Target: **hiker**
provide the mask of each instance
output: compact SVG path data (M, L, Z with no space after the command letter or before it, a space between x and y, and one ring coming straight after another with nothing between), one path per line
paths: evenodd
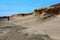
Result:
M9 17L7 17L7 18L9 22Z

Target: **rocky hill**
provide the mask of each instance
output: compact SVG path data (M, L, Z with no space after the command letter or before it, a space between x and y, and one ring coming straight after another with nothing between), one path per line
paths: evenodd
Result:
M60 6L58 7L50 6L52 7L44 8L40 8L33 10L35 11L30 13L24 14L26 13L22 14L14 14L10 16L8 16L0 17L0 40L60 40Z

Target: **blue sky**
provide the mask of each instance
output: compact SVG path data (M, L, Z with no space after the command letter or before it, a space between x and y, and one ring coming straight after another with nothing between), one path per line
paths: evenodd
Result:
M60 3L60 0L0 0L0 16L8 16L16 13L20 13L29 12L33 12L35 10L33 9L40 8L48 7L53 4Z

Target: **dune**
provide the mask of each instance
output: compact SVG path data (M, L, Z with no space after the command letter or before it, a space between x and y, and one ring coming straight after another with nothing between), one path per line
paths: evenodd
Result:
M24 14L14 14L10 16L6 17L0 17L0 40L60 40L60 5L56 6L57 7L53 6L45 8L40 8L33 10L35 11L30 13ZM56 5L57 5L57 4L56 3Z

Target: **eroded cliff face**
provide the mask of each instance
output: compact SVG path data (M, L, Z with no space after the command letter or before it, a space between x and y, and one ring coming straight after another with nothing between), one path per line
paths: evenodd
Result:
M58 40L59 39L60 40L60 6L54 7L55 6L50 6L52 7L38 9L35 9L34 12L26 14L15 14L11 16L5 17L0 17L0 40ZM6 19L6 20L5 21L5 19Z
M49 8L37 9L34 11L34 13L37 17L38 15L42 18L47 18L52 16L59 15L60 13L60 7L55 7L57 8L53 7L49 7Z

